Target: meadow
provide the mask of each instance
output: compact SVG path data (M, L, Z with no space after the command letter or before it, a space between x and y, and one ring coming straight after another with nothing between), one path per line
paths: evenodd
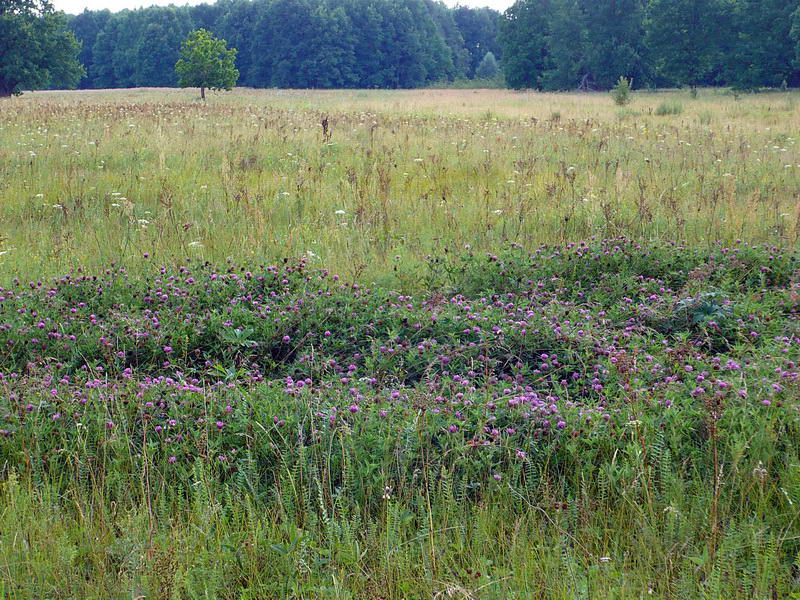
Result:
M638 239L673 240L704 246L738 239L794 245L800 232L797 191L800 187L800 165L794 138L799 125L796 92L741 96L708 90L693 100L687 92L637 94L632 105L618 109L605 94L540 94L493 90L353 91L245 91L213 96L206 105L195 100L196 90L138 90L105 92L34 93L4 102L0 118L0 216L4 225L0 274L21 276L56 275L77 265L95 268L113 262L136 268L145 253L169 263L189 257L217 261L231 257L268 261L305 255L346 277L407 287L417 281L426 256L450 248L492 249L510 241L531 245L624 235ZM663 104L672 114L658 115ZM328 118L327 136L320 124Z
M800 271L796 92L735 96L721 91L636 93L630 106L618 109L605 94L537 94L492 90L446 90L319 92L239 90L198 103L190 91L35 92L0 104L0 220L0 598L260 599L264 598L441 599L800 598Z

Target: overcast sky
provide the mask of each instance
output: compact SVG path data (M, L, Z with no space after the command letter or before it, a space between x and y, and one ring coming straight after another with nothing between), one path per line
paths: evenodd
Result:
M113 11L136 8L144 6L173 4L180 5L189 4L193 5L200 4L204 2L213 3L213 0L108 0L52 0L55 8L71 14L78 14L86 8L96 10L108 8ZM445 3L451 6L458 4L475 7L488 6L502 11L512 4L514 0L445 0Z

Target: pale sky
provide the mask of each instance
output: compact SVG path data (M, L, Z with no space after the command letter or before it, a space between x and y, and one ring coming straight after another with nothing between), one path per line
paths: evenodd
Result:
M137 8L145 6L174 4L179 6L187 4L192 5L200 4L204 2L213 3L214 0L52 0L56 10L62 10L69 14L78 14L86 8L90 10L110 9L112 11ZM453 6L457 4L474 7L488 6L502 12L512 4L514 0L445 0L446 5Z

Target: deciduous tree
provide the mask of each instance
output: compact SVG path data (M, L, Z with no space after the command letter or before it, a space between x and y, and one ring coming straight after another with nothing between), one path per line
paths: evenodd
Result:
M64 87L75 87L84 71L77 59L80 46L72 32L67 29L64 13L55 12L49 0L0 0L0 97L20 93L23 88L32 89L46 87L54 83Z
M200 87L201 97L205 101L205 88L216 90L231 90L235 85L239 76L239 72L235 66L236 49L227 49L225 40L216 38L208 30L200 29L191 33L189 37L183 44L181 48L181 58L176 62L175 69L181 87Z

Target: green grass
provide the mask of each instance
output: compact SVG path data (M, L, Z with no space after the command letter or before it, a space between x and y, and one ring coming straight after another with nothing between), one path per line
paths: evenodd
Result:
M739 239L795 245L800 229L796 198L800 170L794 137L798 124L793 93L733 97L705 90L697 100L684 100L685 93L635 94L623 120L606 94L527 94L498 90L454 90L335 92L245 91L215 96L205 105L193 99L195 91L152 91L31 94L4 102L0 123L0 175L6 183L0 191L0 216L5 224L0 250L0 275L32 277L57 274L79 264L96 269L115 261L137 270L145 253L173 264L187 257L222 260L230 256L269 261L306 256L351 278L411 287L426 256L447 247L494 248L510 240L529 245L620 235L653 240L677 240L702 246ZM657 117L648 113L677 96L686 107L682 114ZM329 117L331 140L324 139L320 121Z
M800 286L794 93L734 96L715 91L635 93L623 113L606 94L545 94L460 90L318 92L242 90L198 103L189 91L140 90L84 93L35 93L3 103L0 115L0 216L4 224L0 258L0 597L12 599L463 599L800 598ZM661 102L684 108L657 116Z
M664 102L660 103L656 109L654 114L657 116L676 115L680 115L684 109L683 104L674 101L672 102Z
M132 280L124 270L5 291L3 304L2 489L0 572L6 598L393 598L792 597L798 593L794 571L800 548L800 485L797 257L744 247L708 252L616 240L598 245L431 258L423 299L346 284L300 265L278 269L194 264ZM548 398L542 415L513 398Z

